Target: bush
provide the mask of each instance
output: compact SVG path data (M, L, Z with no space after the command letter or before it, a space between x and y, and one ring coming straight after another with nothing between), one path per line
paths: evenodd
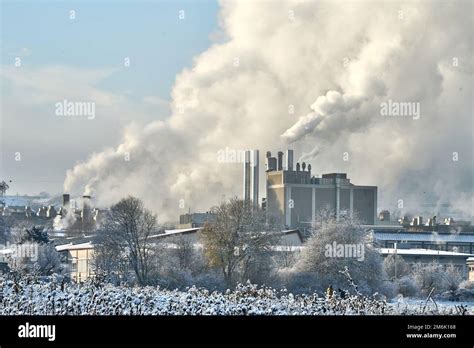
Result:
M429 264L415 264L413 271L414 280L415 280L422 293L425 295L429 294L432 289L434 288L433 294L438 294L444 292L448 288L444 272L443 266L438 263L434 261Z
M459 288L459 286L463 279L461 273L460 269L452 264L447 265L443 273L446 289L452 292L453 292Z
M390 254L385 259L383 263L383 268L389 279L398 279L410 274L411 270L410 267L403 259L400 255Z
M418 285L414 279L412 277L408 276L404 276L396 281L395 283L397 288L397 293L402 295L405 297L417 297L420 293L420 289Z

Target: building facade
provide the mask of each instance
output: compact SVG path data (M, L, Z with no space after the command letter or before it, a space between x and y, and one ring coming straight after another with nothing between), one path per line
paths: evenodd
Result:
M363 224L374 224L377 218L377 186L357 186L351 183L346 174L340 173L323 174L321 178L317 178L311 175L311 165L296 163L296 169L293 168L293 150L287 150L286 159L286 168L283 167L283 152L278 152L278 159L271 157L271 152L267 152L266 167L266 204L267 214L277 222L290 227L301 227L310 226L316 218L319 211L326 209L334 211L337 218L343 210L357 216Z
M94 275L94 268L93 264L94 256L94 245L90 242L86 242L88 243L74 244L57 245L55 250L62 254L65 268L67 269L71 279L76 282L82 282Z

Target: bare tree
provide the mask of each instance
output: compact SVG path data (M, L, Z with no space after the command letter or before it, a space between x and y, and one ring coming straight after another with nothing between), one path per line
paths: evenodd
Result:
M62 273L63 270L61 260L60 254L58 253L53 245L49 243L50 244L38 244L38 252L37 259L33 266L33 271L39 275L43 275L47 276L56 273Z
M181 269L191 269L193 258L194 250L194 246L191 240L183 236L180 236L173 239L172 241L176 247L172 250L172 254L177 258L179 267Z
M271 255L271 245L274 244L275 234L271 233L273 228L267 224L265 214L261 209L252 207L241 199L233 198L228 202L224 202L212 209L212 213L216 216L215 221L206 223L201 236L203 243L205 256L211 266L220 268L227 285L232 285L240 275L240 280L249 279L253 270L265 265Z
M0 195L3 199L3 197L8 189L9 189L9 185L4 181L1 181L0 184Z
M94 256L93 260L95 271L95 277L101 281L105 280L118 285L122 281L128 281L129 263L126 251L126 246L121 237L113 232L106 229L100 229L97 233L94 244Z
M278 266L284 268L292 267L296 261L297 257L297 253L300 251L296 251L294 245L291 243L287 243L280 245L279 248L275 254L275 258L277 261Z
M150 282L149 276L151 261L150 259L153 253L152 247L149 242L149 238L153 233L157 231L157 220L156 215L144 207L143 202L137 198L130 196L123 199L111 207L106 223L107 238L104 241L105 245L119 246L118 250L124 245L126 249L126 256L137 278L139 284L144 285Z

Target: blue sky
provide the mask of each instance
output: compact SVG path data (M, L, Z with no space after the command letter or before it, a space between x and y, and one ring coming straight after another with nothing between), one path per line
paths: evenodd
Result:
M183 69L192 67L193 59L214 43L213 38L218 31L218 3L213 1L5 1L1 1L1 65L0 82L2 99L0 125L0 145L1 149L0 180L14 179L9 194L37 193L41 191L61 192L66 171L78 161L87 159L90 154L108 147L117 145L127 124L134 122L142 124L169 116L170 92L176 77ZM98 107L106 115L93 122L72 119L65 121L54 117L54 102L66 99L88 100L94 96L112 102L105 110L99 102ZM21 57L21 69L14 66L16 57ZM130 67L124 67L125 57L130 57ZM21 161L14 161L14 155L21 152ZM75 19L70 19L70 10L75 10ZM182 9L185 14L185 20L178 18Z
M131 67L101 82L101 87L117 92L129 91L139 96L156 95L164 99L168 99L170 89L178 72L191 65L193 56L205 50L211 43L210 34L217 30L217 2L209 1L33 1L2 1L2 64L11 64L17 56L22 57L23 66L61 65L97 69L116 67L121 68L125 57L130 57ZM73 21L69 18L69 10L74 10L77 16ZM179 20L179 10L185 10L185 20Z

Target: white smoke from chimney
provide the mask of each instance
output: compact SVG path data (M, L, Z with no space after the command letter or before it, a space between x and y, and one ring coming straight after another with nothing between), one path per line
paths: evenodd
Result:
M64 186L67 192L81 194L85 187L93 191L99 205L111 204L130 194L143 198L146 205L156 210L161 220L176 220L178 214L191 210L204 212L223 197L241 194L241 164L225 164L216 162L216 152L226 148L243 149L282 150L290 141L296 155L306 152L308 159L317 157L312 172L345 171L355 184L379 185L379 206L394 206L401 199L405 202L404 209L413 209L420 201L450 202L468 214L472 214L472 101L472 3L416 2L302 2L298 1L232 2L221 3L221 25L227 41L212 46L194 60L193 66L178 75L172 91L172 115L165 121L153 122L142 128L136 125L127 126L121 145L97 153L68 171ZM401 102L420 102L422 116L418 119L380 116L380 106L389 99ZM453 161L454 152L459 153L459 161ZM295 112L288 112L290 104Z

